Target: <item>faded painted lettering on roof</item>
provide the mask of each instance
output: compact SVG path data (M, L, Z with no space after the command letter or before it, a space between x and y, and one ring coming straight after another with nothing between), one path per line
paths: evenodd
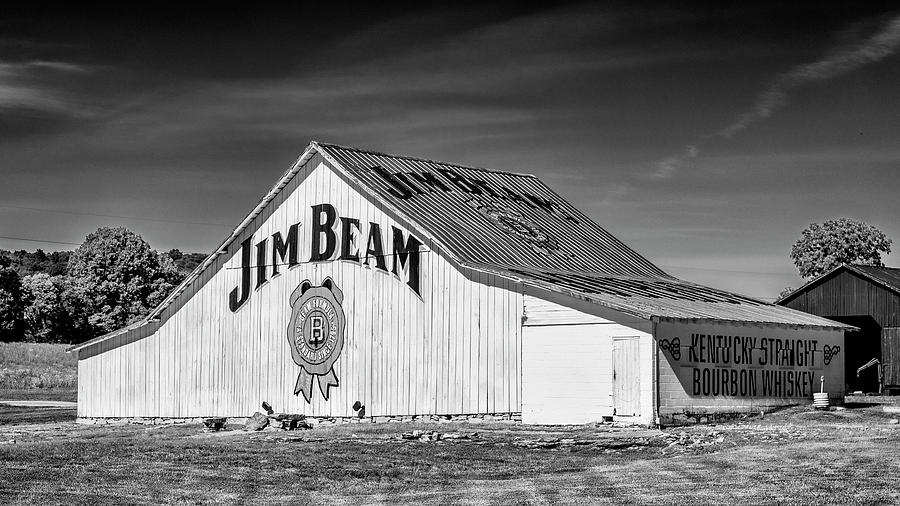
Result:
M450 168L440 168L433 172L426 170L406 172L391 172L378 165L374 165L370 169L381 176L390 186L390 195L405 200L436 191L463 193L504 200L516 203L557 216L564 219L577 223L577 219L565 210L555 201L523 191L517 191L506 186L498 185L470 175L466 175Z

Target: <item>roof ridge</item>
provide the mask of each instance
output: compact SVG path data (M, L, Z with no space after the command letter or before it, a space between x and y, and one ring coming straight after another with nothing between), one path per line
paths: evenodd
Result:
M881 270L900 271L900 268L894 267L889 267L884 265L880 265L858 264L847 264L854 267L871 268Z
M421 157L410 156L349 146L326 142L314 142L321 147L328 147L368 154L372 155L376 155L408 160L432 163L458 168L483 172L502 174L519 177L529 178L544 183L534 174L521 173L505 170L501 170L482 167L476 167L455 163Z
M884 270L896 271L900 272L900 269L887 267L861 264L844 264L848 269L856 273L869 279L875 283L883 285L886 288L900 294L900 286L896 285L892 279L885 279L876 275L871 271Z
M862 264L852 264L842 263L806 282L786 295L778 298L774 302L774 304L780 305L792 298L796 294L810 288L820 282L824 282L825 279L843 269L864 277L872 281L900 294L900 286L896 286L887 280L874 276L864 268L870 268L880 270L900 271L900 268L887 267Z

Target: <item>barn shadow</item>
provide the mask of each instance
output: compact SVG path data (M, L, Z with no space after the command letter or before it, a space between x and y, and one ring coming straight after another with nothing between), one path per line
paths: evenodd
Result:
M873 407L878 405L877 403L865 402L845 402L843 406L848 409L857 409L868 408Z

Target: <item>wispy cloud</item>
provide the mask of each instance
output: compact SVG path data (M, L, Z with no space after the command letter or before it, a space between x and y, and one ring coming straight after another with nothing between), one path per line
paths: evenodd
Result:
M829 51L822 59L795 67L790 70L775 77L770 84L760 93L751 109L738 116L733 122L720 130L702 137L706 140L715 138L729 139L750 126L771 117L777 110L787 105L792 91L804 86L832 79L856 70L866 65L878 62L895 53L900 45L900 15L892 19L879 31L865 40L856 44L839 46ZM678 169L700 154L700 141L685 146L682 152L659 161L652 176L663 179L673 176Z
M89 67L66 62L37 60L24 62L0 62L0 110L23 109L27 110L78 115L79 107L67 100L65 86L57 83L64 82L74 74L86 74L90 72Z
M699 153L699 149L694 143L686 146L681 153L666 158L658 162L656 171L652 175L657 178L664 179L671 177L686 161L696 157Z

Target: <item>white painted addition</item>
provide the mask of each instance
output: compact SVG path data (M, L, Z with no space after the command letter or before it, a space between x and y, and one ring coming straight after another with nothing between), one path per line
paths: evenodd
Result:
M651 334L553 301L526 295L525 302L526 322L522 329L522 423L539 424L581 424L602 421L604 416L613 416L617 401L614 396L613 359L614 342L619 346L622 363L616 379L620 386L620 403L627 408L629 419L646 424L652 417L652 395L653 379Z

